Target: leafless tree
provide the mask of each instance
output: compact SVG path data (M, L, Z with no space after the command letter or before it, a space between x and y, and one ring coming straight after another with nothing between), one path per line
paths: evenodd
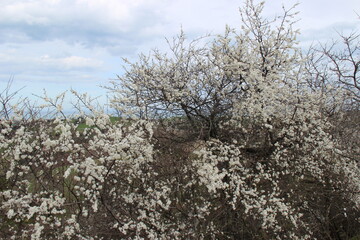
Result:
M340 34L340 41L336 42L336 41L329 45L320 45L310 48L308 55L307 69L310 74L309 82L309 86L314 89L320 90L325 93L327 91L336 89L344 89L348 97L344 99L347 107L358 108L360 101L360 35L356 33L353 33L347 36ZM328 87L332 85L332 89Z
M0 118L2 118L8 120L12 117L11 116L14 112L14 105L18 107L17 111L19 111L23 110L25 106L24 105L25 99L16 99L16 97L19 97L19 92L24 88L21 88L17 90L12 91L12 86L14 78L12 76L8 81L5 88L0 92L0 108L1 106L0 113Z

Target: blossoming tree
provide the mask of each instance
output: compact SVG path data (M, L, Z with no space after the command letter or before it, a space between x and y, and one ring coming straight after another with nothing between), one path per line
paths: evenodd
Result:
M148 56L141 55L138 62L130 63L126 73L108 87L114 94L113 105L130 118L113 120L107 115L93 107L88 97L74 92L80 101L77 107L86 124L84 128L61 112L62 95L54 99L45 96L43 107L55 108L55 116L48 120L38 118L35 114L23 119L16 128L4 119L0 124L0 238L49 239L349 239L360 235L360 174L355 147L347 148L334 132L333 117L328 114L330 94L332 90L312 88L311 80L316 81L296 44L297 31L293 29L296 15L293 8L284 11L282 16L269 20L261 16L264 5L248 0L241 10L242 24L240 31L227 27L223 35L203 38L188 42L183 32L170 43L170 53L154 51ZM349 89L345 88L335 95L340 102ZM22 116L25 109L11 108L13 113ZM84 114L80 105L87 107L91 114ZM185 122L189 130L177 124ZM341 113L343 108L334 108Z

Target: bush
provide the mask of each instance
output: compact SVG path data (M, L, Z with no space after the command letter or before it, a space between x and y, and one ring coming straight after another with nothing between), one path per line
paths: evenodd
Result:
M272 21L261 17L262 3L257 5L249 0L241 11L243 23L241 33L227 27L225 34L214 38L201 48L193 42L186 46L186 39L182 33L171 47L173 57L154 51L150 57L141 56L139 62L130 64L130 69L110 87L116 95L112 102L128 119L111 117L92 106L90 97L73 92L81 100L77 106L82 121L76 122L79 116L68 119L62 111L63 94L54 99L44 96L45 104L37 111L27 105L14 109L9 103L9 97L4 97L2 114L0 142L0 238L9 239L253 239L354 239L360 235L360 175L356 134L359 130L355 120L359 109L339 107L348 100L348 87L334 93L331 84L325 84L319 89L311 85L316 81L296 45L297 31L293 30L293 9L285 10L283 16ZM46 120L37 116L49 106L54 114ZM16 116L20 121L15 129L9 122ZM342 136L342 128L352 136L348 140ZM90 114L86 115L79 105L85 106Z

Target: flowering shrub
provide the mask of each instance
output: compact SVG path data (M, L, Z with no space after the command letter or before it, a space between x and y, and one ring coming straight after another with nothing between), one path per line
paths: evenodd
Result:
M255 106L251 115L257 117L250 120L251 124L244 124L244 120L238 117L233 119L232 128L236 134L226 142L216 140L208 142L207 147L198 152L199 157L194 163L200 183L206 188L210 198L204 202L210 203L211 199L218 198L215 203L203 208L203 215L210 214L219 209L226 209L218 219L211 217L222 231L218 230L220 238L227 236L230 232L224 221L228 216L232 216L230 227L233 235L246 239L306 239L323 238L324 231L330 239L340 232L345 231L332 226L324 230L325 225L337 223L355 229L359 226L358 218L359 214L360 172L358 164L337 148L337 144L327 132L329 123L318 115L316 109L321 104L306 107L308 98L304 98L305 103L300 103L292 110L292 114L281 112L273 112L271 120L261 121L264 115L268 116L265 101L261 104L263 108L256 108L256 104L246 106ZM269 102L273 107L277 105L276 100ZM348 212L357 213L350 218ZM246 115L246 121L250 121Z
M74 237L86 239L96 236L110 237L114 234L118 237L144 236L157 236L151 231L157 231L159 214L162 208L167 209L169 202L166 187L156 183L156 173L152 169L150 164L153 160L152 151L152 146L149 142L152 136L152 129L149 123L141 121L125 124L112 124L107 115L100 115L93 118L87 118L86 123L91 127L81 131L76 131L76 124L58 119L49 122L37 121L23 125L19 129L13 130L6 122L2 123L1 158L2 164L7 165L3 170L1 200L1 210L6 219L2 219L2 227L8 230L8 234L1 237L10 236L15 239L31 237L33 239L46 238L69 239Z
M322 86L320 90L314 87L310 70L304 71L306 60L302 58L295 41L297 33L293 28L295 14L285 9L283 16L270 21L261 17L263 3L257 5L249 0L241 11L243 23L241 33L227 27L225 34L215 37L201 48L193 42L186 46L186 37L182 33L171 47L172 57L155 51L150 57L141 56L139 62L130 64L130 70L109 88L115 94L113 105L125 115L136 117L131 119L119 118L116 122L91 104L92 98L72 92L80 101L74 105L79 111L80 123L62 113L64 93L53 99L45 95L42 99L47 103L37 109L29 105L9 106L8 98L2 102L5 107L0 113L5 118L0 121L0 238L7 239L349 239L360 235L360 172L355 133L359 131L358 126L342 127L352 134L349 144L339 135L341 119L334 121L333 116L352 114L337 105L347 101L347 88L335 91L331 84ZM47 119L36 115L48 108L53 109L45 112L53 115ZM85 106L91 114L85 114L81 106Z

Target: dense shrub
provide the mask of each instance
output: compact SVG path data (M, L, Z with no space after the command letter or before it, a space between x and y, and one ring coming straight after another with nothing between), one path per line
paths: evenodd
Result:
M225 34L213 38L201 48L193 42L186 46L186 37L181 34L171 47L173 56L156 52L147 57L141 56L139 62L130 64L130 69L110 87L114 94L113 104L125 116L114 121L107 115L93 107L87 96L73 92L80 100L77 106L80 116L69 119L62 111L63 94L54 99L44 96L45 103L38 112L29 105L11 107L6 100L0 116L5 116L0 123L0 238L7 239L349 239L360 236L360 175L357 139L359 127L355 120L358 113L357 104L349 106L357 96L346 87L334 91L335 82L330 81L318 88L313 86L316 81L308 61L302 57L295 43L297 32L293 30L293 9L285 10L283 16L272 21L260 17L263 5L247 1L242 13L243 26L240 32L227 28ZM46 120L37 115L49 107L54 110L54 115ZM85 114L80 105L85 106L90 114Z

